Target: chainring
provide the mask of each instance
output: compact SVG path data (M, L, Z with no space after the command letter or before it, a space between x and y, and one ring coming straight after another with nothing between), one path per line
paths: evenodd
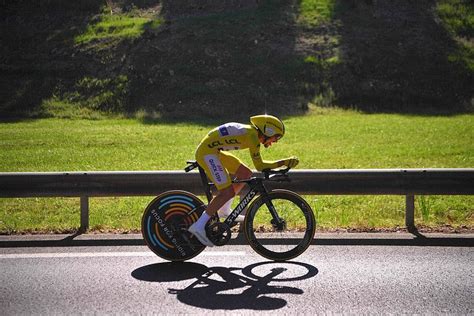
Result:
M231 231L230 227L226 224L222 222L217 221L217 222L212 223L206 227L206 232L207 236L211 242L212 242L217 246L221 246L227 244L231 237Z

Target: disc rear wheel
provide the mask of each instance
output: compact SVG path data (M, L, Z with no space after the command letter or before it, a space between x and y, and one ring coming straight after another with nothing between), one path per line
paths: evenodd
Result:
M187 191L168 191L155 198L146 208L143 215L141 228L143 237L148 247L156 254L164 259L172 261L182 261L190 259L194 257L204 250L205 247L193 236L188 232L188 228L199 218L204 209L204 205L202 201L194 195Z

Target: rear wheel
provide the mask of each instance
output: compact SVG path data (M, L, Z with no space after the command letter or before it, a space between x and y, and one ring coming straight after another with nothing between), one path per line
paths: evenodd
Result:
M204 250L205 247L194 237L186 230L198 219L204 210L204 204L199 198L189 192L175 190L177 191L168 191L158 196L147 206L142 217L142 222L141 229L144 240L148 246L155 254L164 259L172 261L182 261L190 259L194 257Z
M316 224L313 212L311 208L304 199L297 194L293 192L285 190L275 190L265 195L261 196L256 199L250 207L245 220L245 231L246 237L251 247L262 256L272 260L279 261L289 260L298 256L304 252L310 245L314 236Z

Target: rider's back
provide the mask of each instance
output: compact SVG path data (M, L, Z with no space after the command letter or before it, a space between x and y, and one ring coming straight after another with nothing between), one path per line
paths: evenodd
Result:
M245 149L249 148L252 151L256 150L260 144L257 131L250 125L241 124L232 122L233 123L227 123L219 126L210 131L203 139L197 148L197 152L202 153L214 153L220 151L224 151Z

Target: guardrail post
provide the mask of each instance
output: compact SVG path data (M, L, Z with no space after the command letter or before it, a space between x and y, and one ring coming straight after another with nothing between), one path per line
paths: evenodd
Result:
M415 230L414 217L415 202L415 198L414 195L407 195L406 198L406 214L405 223L407 228L410 232Z
M87 196L81 196L80 199L81 214L80 217L80 231L83 232L87 231L89 227L89 197Z

